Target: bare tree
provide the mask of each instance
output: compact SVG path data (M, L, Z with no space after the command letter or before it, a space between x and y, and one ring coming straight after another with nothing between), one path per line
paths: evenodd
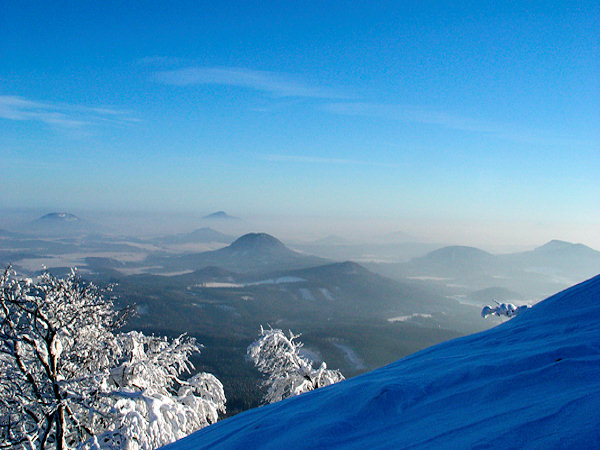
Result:
M344 380L344 377L339 370L333 370L327 369L327 364L323 361L318 369L314 368L311 361L299 353L303 344L295 340L301 335L294 335L290 330L288 337L281 329L270 329L266 330L261 327L261 337L247 348L247 353L260 372L266 375L264 386L268 389L264 399L266 404L279 401L285 398L297 395Z
M172 441L217 420L218 411L224 411L225 399L221 383L210 374L199 374L187 380L180 379L180 375L192 368L189 356L200 349L195 340L182 336L172 341L135 332L117 333L131 312L131 307L116 311L109 291L102 291L93 284L83 282L73 273L62 280L46 273L37 279L18 279L9 267L0 277L0 401L1 415L8 424L1 442L2 447L47 448L65 449L78 446L88 448L154 448Z

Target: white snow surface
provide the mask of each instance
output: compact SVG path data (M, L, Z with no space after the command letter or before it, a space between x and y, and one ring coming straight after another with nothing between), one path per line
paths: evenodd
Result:
M299 277L289 276L285 276L274 279L269 279L252 282L245 283L223 282L204 282L195 286L206 288L237 288L251 286L270 284L275 284L294 283L306 281L305 279Z
M600 275L541 302L512 319L490 330L437 345L414 354L375 371L277 403L251 410L203 429L169 446L173 450L212 448L408 448L600 448L600 299Z
M284 276L274 279L261 280L256 282L246 283L246 287L247 286L266 284L271 284L294 283L306 281L306 280L302 278L293 276Z
M388 318L388 322L406 322L412 319L417 318L432 318L432 314L420 313L414 313L410 315L399 316Z
M301 295L303 300L311 301L315 301L315 297L314 296L310 290L306 288L300 288L300 290L299 291Z
M319 290L324 297L329 301L334 301L334 298L331 293L327 288L319 288Z

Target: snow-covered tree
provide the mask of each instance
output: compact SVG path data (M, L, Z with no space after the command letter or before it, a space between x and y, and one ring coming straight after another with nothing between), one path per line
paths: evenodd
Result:
M143 334L138 332L118 333L119 329L131 313L131 308L116 311L109 291L102 291L93 284L82 282L74 273L62 280L46 273L37 279L18 279L9 267L0 277L0 423L7 423L0 447L45 448L74 448L150 449L166 444L216 421L219 412L225 412L225 399L222 385L213 375L201 373L184 380L180 375L193 369L188 357L200 348L194 339L183 336L173 340Z
M86 443L83 448L147 449L156 448L186 436L195 431L217 421L219 412L225 412L225 398L222 384L212 374L199 373L184 381L178 375L193 368L188 359L191 354L200 350L194 339L181 336L171 341L164 338L144 335L138 331L117 335L119 344L127 358L119 365L110 369L108 375L103 381L103 387L106 394L105 408L111 412L112 423L105 431Z
M514 304L510 303L500 303L494 300L496 307L487 305L483 307L481 314L484 319L491 315L495 315L501 317L506 317L511 318L531 307L528 305L515 306Z
M339 370L333 370L327 369L326 363L322 362L319 368L315 369L310 360L300 354L303 344L295 339L301 335L295 335L290 331L288 336L280 329L270 329L266 330L261 327L260 338L248 347L247 354L256 366L266 377L263 383L267 390L264 399L265 403L271 403L279 401L285 398L297 395L344 380L344 377Z

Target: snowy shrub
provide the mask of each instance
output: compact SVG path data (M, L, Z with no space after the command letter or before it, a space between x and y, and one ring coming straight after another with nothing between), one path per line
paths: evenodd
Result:
M327 369L326 363L322 362L318 369L313 368L311 361L300 355L299 351L303 344L294 340L300 336L295 335L290 331L287 337L281 329L272 329L266 330L261 327L261 337L247 348L247 354L256 366L266 377L263 385L268 389L264 399L265 403L271 403L279 401L285 398L297 395L344 380L344 377L339 370L333 370Z
M481 314L483 318L485 318L491 315L495 315L501 317L507 317L511 318L517 315L531 306L527 305L522 305L518 307L511 303L500 303L496 301L497 306L495 307L486 305L482 310Z
M191 354L200 351L196 340L184 336L171 340L135 332L117 333L131 312L130 307L116 312L111 298L92 284L81 282L74 273L62 280L46 274L35 280L18 280L9 267L0 278L0 416L9 423L1 442L8 446L24 448L71 448L152 449L171 442L216 421L220 412L225 412L225 399L222 385L213 375L202 373L185 380L180 376L193 368L189 360Z

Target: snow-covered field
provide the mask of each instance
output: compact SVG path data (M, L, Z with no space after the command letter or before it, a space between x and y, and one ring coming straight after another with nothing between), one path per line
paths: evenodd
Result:
M408 276L407 279L423 281L445 281L452 280L452 278L443 277L431 276Z
M432 314L418 313L414 313L410 315L398 316L386 319L390 322L405 322L415 318L432 318Z
M360 370L365 369L366 366L362 360L354 350L353 348L348 345L338 342L334 342L333 345L343 352L345 357L352 365L355 369Z
M343 382L274 404L248 411L204 429L171 445L169 449L230 448L414 448L600 448L600 296L600 275L549 298L511 320L488 331L447 342L411 355L383 368Z
M334 298L331 293L327 288L319 288L319 290L324 297L329 301L334 301Z
M291 276L285 276L274 279L270 279L262 280L254 282L243 283L225 282L206 282L196 285L197 287L208 288L237 288L251 286L264 285L277 284L294 283L306 281L305 279L297 277Z
M314 296L310 290L305 288L300 288L299 291L303 300L311 301L315 301L316 300Z

